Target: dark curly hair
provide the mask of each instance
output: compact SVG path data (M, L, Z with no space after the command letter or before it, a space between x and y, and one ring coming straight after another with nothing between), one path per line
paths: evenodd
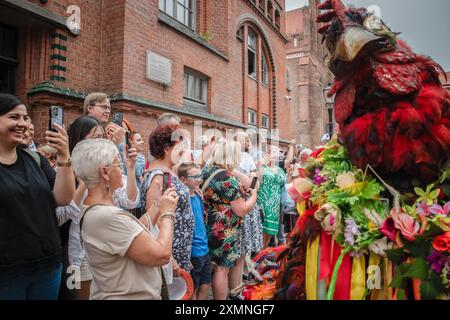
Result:
M180 129L179 125L175 126L170 124L156 127L152 132L149 137L149 143L150 153L154 158L159 159L163 159L165 155L165 149L172 147L179 141L183 139L180 136L178 140L174 134L176 130Z

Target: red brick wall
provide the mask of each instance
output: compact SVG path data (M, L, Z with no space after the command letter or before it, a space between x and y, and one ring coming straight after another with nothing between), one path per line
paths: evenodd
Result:
M260 112L272 115L272 97L266 88L262 87L243 96L243 82L247 71L244 67L243 42L236 38L237 18L245 14L250 15L262 28L272 49L276 83L276 98L278 126L282 131L282 138L290 138L291 131L288 125L290 116L289 107L286 103L286 83L285 41L244 0L197 0L197 26L200 33L207 31L214 37L209 42L228 57L228 61L224 59L158 20L158 0L53 0L44 5L37 0L29 0L64 17L68 5L78 5L81 10L81 33L75 37L66 30L58 30L68 37L66 43L66 82L55 82L56 85L84 92L102 91L109 94L120 93L148 99L183 108L183 76L185 66L198 71L210 78L208 85L209 95L208 109L212 115L240 122L245 122L245 111L242 106L253 102L255 109L259 102ZM35 41L29 40L33 33L24 29L20 42L21 56L18 86L22 98L33 85L48 79L52 73L49 69L52 40L49 35L55 30L39 31ZM35 120L38 139L47 125L47 107L53 104L65 105L65 120L68 124L81 113L82 101L42 95L31 97L32 115ZM146 79L146 53L149 49L172 60L172 84L167 87ZM120 102L112 105L117 110L125 110L126 116L146 138L154 126L154 118L161 112ZM284 13L280 24L284 28Z

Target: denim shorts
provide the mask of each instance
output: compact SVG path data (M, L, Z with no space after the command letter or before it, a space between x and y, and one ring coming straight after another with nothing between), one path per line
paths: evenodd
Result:
M191 276L193 280L195 289L199 289L200 285L206 284L209 285L212 281L212 274L211 259L209 254L201 257L191 257L191 261L193 268L191 271Z

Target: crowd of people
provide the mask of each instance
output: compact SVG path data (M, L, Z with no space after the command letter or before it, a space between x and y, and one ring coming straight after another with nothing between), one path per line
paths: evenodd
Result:
M192 299L204 300L210 298L218 300L239 299L239 289L246 277L246 261L267 247L284 244L286 234L295 223L296 209L286 190L286 185L299 176L299 171L312 151L300 149L293 139L286 151L270 144L265 151L254 148L246 131L237 131L231 139L222 139L214 135L198 137L193 151L182 135L175 134L183 128L179 116L168 113L161 115L146 142L126 118L121 126L111 121L111 105L106 93L93 93L85 98L83 115L65 128L58 125L45 133L46 144L38 145L34 142L34 129L25 104L12 95L0 94L0 214L0 299L170 299L168 286L183 273L190 273L195 289Z

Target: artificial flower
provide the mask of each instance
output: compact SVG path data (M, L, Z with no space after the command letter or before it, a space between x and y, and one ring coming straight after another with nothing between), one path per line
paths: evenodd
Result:
M355 220L351 217L347 217L346 219L345 217L345 228L344 232L345 242L351 246L355 245L355 237L357 237L360 233L358 226Z
M383 222L380 228L380 232L385 236L392 241L396 242L396 232L394 220L390 217Z
M428 216L433 215L446 216L449 214L450 210L450 202L448 202L443 206L441 206L437 204L428 205L426 201L421 201L417 206L417 211L420 216Z
M441 274L447 263L448 266L449 262L450 262L450 258L445 255L433 250L432 254L431 255L427 257L427 261L431 264L431 268L435 273L440 274Z
M322 228L326 233L330 235L334 234L339 230L341 223L341 212L339 208L335 205L330 203L325 203L320 209L316 211L314 215L317 221L321 221Z
M432 244L433 248L439 252L449 252L450 254L450 232L445 232L445 233L438 236L434 239Z
M312 190L313 184L309 179L303 178L298 178L293 181L293 184L298 193L301 195Z
M326 181L327 179L324 175L323 177L320 173L322 172L318 169L315 170L314 180L314 184L319 185L320 185Z
M370 251L380 256L384 257L385 255L385 251L388 250L392 249L393 245L393 243L389 241L387 241L389 240L385 237L381 238L374 241L368 247Z
M354 174L351 172L347 172L340 174L336 179L336 184L340 189L346 188L354 184L356 181Z
M416 221L409 215L405 213L401 210L399 212L395 209L391 209L391 216L394 222L395 227L400 231L404 238L412 242L419 233L420 228L420 224Z
M428 185L425 191L420 188L414 188L414 190L419 197L416 202L420 202L425 201L427 205L432 205L438 197L440 193L440 189L438 189L432 190L433 186L433 185L434 184Z

